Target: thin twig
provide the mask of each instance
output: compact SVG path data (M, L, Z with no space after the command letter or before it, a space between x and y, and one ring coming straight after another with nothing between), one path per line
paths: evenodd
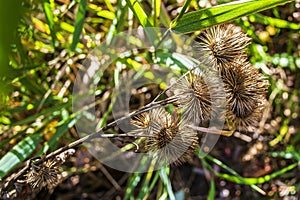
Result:
M45 157L45 161L51 158L68 149L73 148L83 143L84 142L89 141L95 138L98 138L101 134L103 138L104 137L103 132L112 128L118 124L120 122L147 111L164 106L175 102L179 100L179 98L177 97L170 97L172 98L165 99L161 101L151 103L143 107L138 110L134 111L129 114L118 119L108 124L102 128L98 131L79 139L73 142L68 145L57 150L49 154ZM43 162L42 158L40 161L34 162L38 164ZM110 137L115 137L115 135L114 135Z
M121 187L117 182L107 170L104 166L100 163L99 167L102 172L109 181L114 187L116 190L120 191L121 189Z
M192 71L198 67L198 65L196 65L196 66L190 69L185 73L179 77L176 81L169 86L158 95L157 95L153 101L151 102L155 102L159 97L162 97L160 96L166 93L166 92L181 80L188 74Z
M129 114L118 119L108 124L102 128L98 131L79 139L69 144L68 145L58 149L55 151L50 153L44 157L39 159L35 161L35 165L39 165L43 163L45 161L51 159L61 153L67 150L78 146L84 142L90 141L91 140L95 138L106 138L119 137L130 136L132 137L133 135L129 133L119 134L103 134L104 132L105 131L110 129L117 125L120 122L147 111L167 105L175 102L181 99L178 97L171 97L157 102L153 102L143 107L138 110L134 111ZM26 166L21 169L18 173L14 175L12 179L7 183L2 192L9 191L9 190L13 185L16 180L20 177L25 174L27 170L30 166L30 161L33 159L31 159L27 162ZM145 137L147 136L141 135L137 135L134 137Z
M27 161L25 166L14 175L13 176L4 186L4 187L5 188L0 191L1 192L1 196L0 197L2 197L4 193L5 193L9 190L8 189L12 187L19 177L25 174L27 170L28 168L29 170L30 164L32 159L31 159Z
M228 130L230 131L219 130L214 128L208 128L195 126L191 125L186 125L190 128L194 130L203 132L207 133L220 135L229 137L230 136L235 132L233 131Z
M158 48L167 37L171 32L170 33L170 29L168 29L163 35L161 39L154 47L156 50Z

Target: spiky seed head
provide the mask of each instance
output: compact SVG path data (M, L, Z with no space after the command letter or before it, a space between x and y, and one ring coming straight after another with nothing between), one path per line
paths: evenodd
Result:
M27 177L26 182L31 185L32 188L41 190L44 187L48 187L46 188L51 189L58 184L60 178L59 169L55 160L48 160L43 162L43 163L39 165L35 165L33 161L30 168L26 176Z
M131 120L132 124L138 128L138 132L143 135L146 135L145 144L146 150L154 155L157 160L161 163L165 164L172 163L176 164L180 164L187 161L191 156L193 154L194 150L198 143L197 133L182 124L178 123L174 119L170 114L161 108L158 108L142 114L136 117Z
M241 131L253 131L256 126L257 126L259 121L261 118L263 111L265 107L264 105L265 105L263 101L262 103L258 104L254 111L247 116L245 117L241 117L236 115L231 111L229 110L226 115L229 123L233 128L238 130Z
M191 72L175 84L171 90L176 95L179 97L178 105L182 108L182 117L185 122L192 124L201 125L209 121L214 111L213 106L213 101L217 101L223 97L220 96L222 88L218 79L215 78L219 76L216 71L199 71L199 70L195 72Z
M263 75L253 66L248 62L239 60L241 61L235 61L230 67L226 67L221 70L221 75L224 83L225 91L227 95L228 114L227 115L230 120L239 129L244 129L248 126L253 125L259 120L259 113L263 106L265 98L266 93L268 88L268 84L267 80L265 80Z
M205 58L206 62L217 68L221 68L233 62L236 58L242 56L240 55L246 56L244 53L245 49L249 43L251 39L247 35L241 31L240 27L238 27L232 24L221 24L223 25L218 25L207 29L202 32L199 37L199 43L196 48L202 59Z

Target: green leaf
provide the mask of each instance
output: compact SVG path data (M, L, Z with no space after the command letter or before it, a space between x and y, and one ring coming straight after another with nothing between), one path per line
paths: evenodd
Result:
M55 105L52 107L46 109L48 110L45 110L36 114L30 116L20 121L14 123L10 126L22 125L30 123L37 119L38 117L43 116L50 114L51 114L55 111L58 111L64 108L69 106L70 104L70 102L66 102L68 103L58 104L60 105Z
M54 28L54 24L53 15L49 1L45 1L43 4L43 6L44 12L47 20L48 26L49 24L50 33L51 35L53 48L55 49L55 45L56 35Z
M282 19L279 19L266 16L259 14L255 14L248 17L251 22L261 23L265 25L271 25L278 28L288 28L294 30L299 30L300 28L300 24L293 23Z
M134 14L137 19L139 20L140 24L144 27L153 27L153 21L149 19L149 18L148 14L144 11L144 9L140 3L136 0L126 0L127 3L130 8Z
M175 200L175 196L172 188L171 182L168 175L169 175L169 170L171 170L167 167L164 167L160 169L160 177L163 182L165 187L167 190L168 195L170 200Z
M154 0L152 1L153 3L153 8L154 16L153 16L155 20L155 26L159 25L158 24L157 20L159 17L160 16L161 4L162 3L161 0Z
M270 155L275 158L281 157L285 159L295 159L300 162L300 157L298 153L294 151L289 152L285 152L283 151L281 152L271 152Z
M159 172L154 170L156 163L156 162L152 160L152 162L147 171L148 171L145 175L142 183L139 190L139 195L135 198L138 199L148 199L149 196L154 187L157 183L159 176Z
M115 18L113 20L108 32L106 36L106 40L107 44L110 44L114 35L119 32L122 28L124 26L126 17L125 16L128 11L127 6L122 7L122 1L118 1L118 2L115 13Z
M140 181L142 177L142 174L138 173L134 173L128 180L127 186L126 188L125 195L123 199L126 200L133 196L134 189Z
M75 30L74 30L72 43L70 49L72 51L74 51L78 42L79 42L80 34L81 36L84 21L86 10L87 0L81 0L79 4L79 7L78 12L76 16L75 25Z
M214 200L215 198L215 184L214 179L211 179L210 184L210 189L208 194L208 198L206 199L210 200Z
M43 149L42 149L36 154L39 155L40 155L44 153L47 153L48 150L54 151L55 150L60 139L70 128L74 126L78 119L78 117L72 118L71 116L67 121L63 121L61 126L58 126L56 130L56 132L50 140L44 143Z
M192 60L188 57L181 54L175 53L167 53L158 51L156 54L156 62L160 64L163 64L175 70L187 71L197 65L197 63Z
M209 8L203 9L198 11L190 12L182 16L182 18L177 21L173 21L170 26L171 26L172 30L178 32L183 33L187 33L200 30L205 28L232 20L258 12L280 5L293 1L291 0L244 0L242 1L233 2L216 6Z
M186 0L182 8L176 18L174 19L173 23L176 24L177 24L177 23L182 17L187 10L189 5L191 1L192 0Z
M61 22L60 24L60 28L70 33L74 33L72 32L76 33L73 31L75 30L73 26L72 25L65 22Z
M295 168L299 164L295 163L294 163L280 170L269 175L263 176L264 177L252 178L242 178L230 175L231 174L217 173L218 178L219 177L239 184L245 184L249 185L260 184L264 183L272 179L276 178L276 177L286 173L287 172Z
M34 150L36 149L40 142L40 136L36 134L34 134L28 136L21 141L16 145L7 153L1 158L0 163L0 179L1 179L11 170L17 165L22 162L31 155Z
M159 42L159 38L158 34L157 29L153 28L149 28L154 26L153 18L149 17L150 15L146 13L144 9L140 3L136 0L126 0L127 4L132 11L134 15L139 21L142 26L146 28L145 31L150 42L154 45Z
M115 13L107 10L102 10L97 12L97 16L112 20L114 19L115 15Z
M241 184L246 184L243 177L242 177L235 171L223 163L219 160L207 154L205 158L220 166L221 167L231 173L231 175L227 174L229 176L227 177L232 177L233 180L236 180L241 182ZM251 188L260 193L261 194L265 195L266 193L264 191L254 184L249 184ZM198 148L197 153L200 159L202 155L202 153ZM216 172L215 173L218 177L223 176L219 174L221 173ZM207 168L213 169L210 166ZM203 158L202 161L204 161Z

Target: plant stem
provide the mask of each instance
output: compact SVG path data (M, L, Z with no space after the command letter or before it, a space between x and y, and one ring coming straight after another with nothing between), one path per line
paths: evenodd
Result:
M179 21L187 9L191 1L192 0L186 0L181 10L175 19L171 22L170 27L172 28L176 26L178 21Z
M118 119L108 124L102 128L98 131L79 139L73 142L68 145L57 150L49 154L45 157L45 160L49 159L52 158L57 155L66 150L77 146L85 142L95 138L101 137L100 135L105 136L106 135L102 135L104 131L108 130L112 128L118 124L120 122L147 111L164 106L175 102L179 100L179 98L177 97L171 97L157 102L153 102L143 107L138 110L134 111L129 114ZM115 137L115 135L110 135L111 137ZM39 162L43 162L44 160L42 160ZM38 160L37 162L34 162L39 164Z
M128 119L132 117L140 114L144 112L170 104L180 100L180 98L178 97L171 97L157 102L153 102L139 109L108 124L102 128L98 131L79 139L69 144L68 145L58 149L55 151L50 153L44 157L39 159L34 162L35 165L39 165L43 163L43 162L52 158L67 150L75 147L83 143L84 142L89 141L95 138L110 138L114 137L135 136L129 133L121 134L103 134L103 132L112 128L118 124L118 122ZM30 161L33 159L30 159L27 163L18 173L14 175L6 185L3 191L8 191L9 188L12 187L14 182L21 176L25 174L27 169L29 169L30 165ZM138 136L141 137L148 137L146 136Z
M163 35L159 42L153 47L156 49L157 49L167 37L170 33L170 29L168 29Z

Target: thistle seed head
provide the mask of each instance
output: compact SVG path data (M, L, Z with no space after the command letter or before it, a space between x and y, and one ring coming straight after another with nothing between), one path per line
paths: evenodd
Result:
M253 131L254 129L254 127L256 127L262 115L264 108L264 104L262 103L256 107L254 111L247 116L243 117L238 116L233 113L233 112L229 110L227 113L227 119L229 123L233 128L238 130L241 131Z
M161 163L166 164L174 162L175 165L180 164L188 160L193 154L194 150L198 143L197 133L192 130L188 128L183 124L177 123L172 116L161 108L158 108L142 114L136 117L131 120L132 124L136 126L141 134L146 135L145 144L146 149L149 153L153 154L156 159Z
M227 95L228 119L234 124L236 128L240 129L244 129L248 126L254 125L259 119L259 113L262 109L268 87L268 82L265 80L263 75L248 62L243 62L235 61L230 67L226 67L221 70L221 75L224 83L225 91Z
M48 190L52 190L59 182L61 178L61 175L59 171L59 166L65 162L68 157L75 153L75 149L68 149L59 154L55 157L44 161L40 164L36 164L38 163L35 161L40 161L40 159L30 161L30 167L28 171L25 175L26 179L26 183L28 183L33 189L37 189L39 190L47 186Z
M50 190L58 184L60 177L59 173L59 169L55 160L46 160L48 161L44 161L41 165L35 165L32 161L31 166L26 176L27 177L26 182L31 185L32 188L41 190L43 187L47 187Z
M213 103L215 101L222 98L220 90L222 90L218 79L215 78L219 76L215 71L208 72L204 71L202 72L199 71L195 72L191 72L186 76L179 81L174 86L171 90L176 95L179 97L178 105L182 108L182 117L185 122L192 124L201 125L205 123L211 119L212 114L214 114Z
M232 24L221 24L223 25L218 25L210 28L203 31L199 37L200 42L198 47L197 45L197 51L201 54L201 58L205 58L206 62L219 69L233 62L236 58L241 56L241 55L245 56L244 51L251 39L245 33L241 32L240 28Z

